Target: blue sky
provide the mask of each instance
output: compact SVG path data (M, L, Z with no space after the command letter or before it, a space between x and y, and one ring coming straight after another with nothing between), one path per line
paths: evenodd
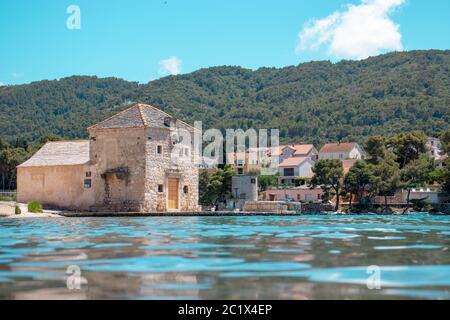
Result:
M265 66L282 67L312 60L362 59L367 56L395 50L438 49L450 49L450 1L445 0L256 0L73 0L0 0L0 84L17 84L46 79L55 79L72 75L96 75L100 77L113 76L144 83L167 74L186 73L205 67L221 65L237 65L253 69ZM71 15L66 12L69 5L77 5L80 10L81 29L67 29L67 20Z

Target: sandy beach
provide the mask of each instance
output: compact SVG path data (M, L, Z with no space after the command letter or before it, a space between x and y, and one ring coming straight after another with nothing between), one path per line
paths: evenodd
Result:
M26 204L22 204L13 202L8 202L0 202L0 218L33 218L42 217L59 218L63 217L59 215L59 211L51 210L45 210L41 213L34 213L28 212ZM21 214L15 214L15 207L18 206L21 210Z

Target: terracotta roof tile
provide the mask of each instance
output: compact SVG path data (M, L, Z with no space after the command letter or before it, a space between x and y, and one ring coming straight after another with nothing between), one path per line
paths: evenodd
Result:
M358 160L356 159L350 159L346 160L342 160L344 171L344 173L345 175Z
M350 152L356 145L356 143L328 143L330 144L326 144L320 149L320 153L327 153L346 152Z
M307 157L291 157L286 159L278 166L283 167L288 167L297 166L304 162L305 160L310 159Z

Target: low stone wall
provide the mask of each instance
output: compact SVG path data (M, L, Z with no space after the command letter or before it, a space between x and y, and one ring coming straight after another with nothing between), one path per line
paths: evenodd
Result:
M13 202L0 202L0 216L6 216L10 215L15 214L15 203Z
M288 209L288 205L282 202L274 201L246 201L243 208L243 211L254 212L276 212L287 211Z
M292 203L281 201L247 201L244 205L243 211L250 212L269 212L280 213L284 212L307 213L321 213L334 211L334 205L315 203Z

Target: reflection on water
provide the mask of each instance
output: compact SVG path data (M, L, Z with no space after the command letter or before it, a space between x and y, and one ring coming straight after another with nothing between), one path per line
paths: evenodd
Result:
M420 215L398 216L335 216L274 217L156 217L134 218L70 218L0 219L0 299L235 299L422 299L450 299L450 217ZM80 290L69 290L66 285L67 277L66 270L69 265L78 265L81 271L82 282ZM381 266L381 290L369 290L366 285L368 275L366 268L371 265Z

